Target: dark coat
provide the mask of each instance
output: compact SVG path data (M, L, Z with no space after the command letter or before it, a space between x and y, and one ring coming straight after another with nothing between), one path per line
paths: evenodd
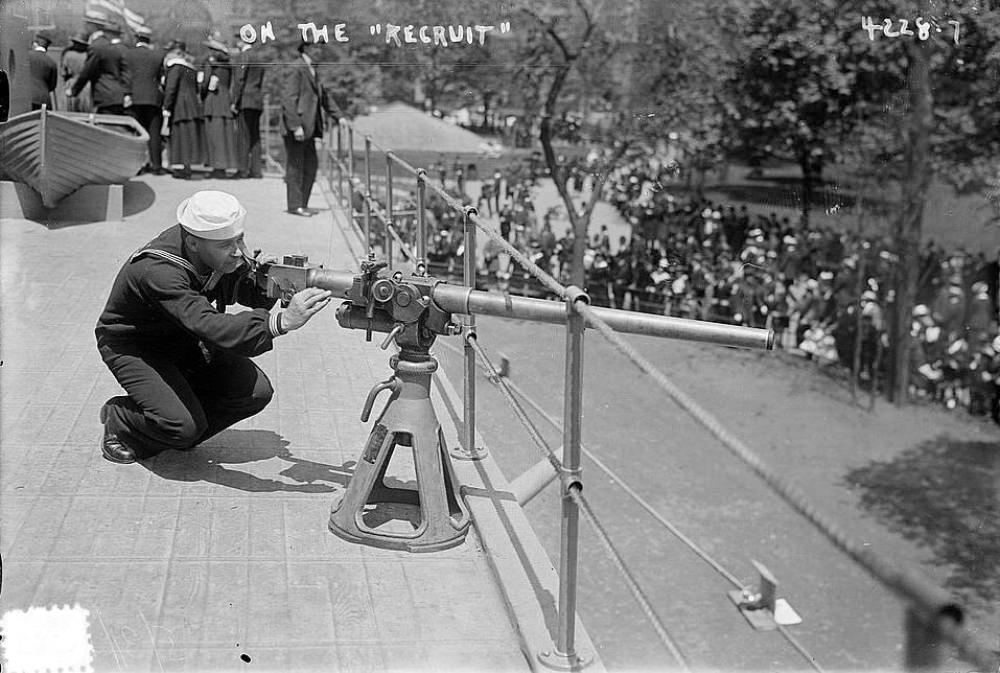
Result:
M111 47L117 51L121 60L121 70L120 68L121 79L125 93L127 94L131 93L132 84L131 81L131 73L127 59L127 55L131 48L119 39L117 42L111 42Z
M205 117L232 117L230 106L230 92L232 69L229 61L214 55L205 64L205 76L202 83L203 113ZM213 76L218 80L214 90L210 89Z
M163 110L171 112L171 121L176 122L202 118L202 106L198 91L197 72L191 63L178 60L168 61L163 104Z
M236 56L233 62L233 79L231 97L233 103L239 109L248 109L263 110L263 90L262 85L265 72L265 68L262 64L251 62L255 59L250 49L242 52Z
M72 87L72 94L77 96L87 83L91 83L92 99L95 108L111 105L121 105L126 91L126 74L121 50L104 36L100 36L90 44L86 61L80 75Z
M278 332L276 323L269 311L275 302L257 287L245 268L224 275L211 290L203 289L208 277L199 275L191 262L184 257L181 226L177 224L166 230L132 256L118 273L105 307L98 320L95 332L99 343L106 343L167 359L181 357L202 342L208 346L250 357L269 351ZM223 306L236 303L255 309L232 314L219 310L220 302Z
M161 49L138 45L126 51L125 60L131 81L131 92L133 105L144 105L161 106L163 101L163 90L161 79L164 73L164 54Z
M51 107L50 93L54 91L58 81L58 69L56 63L44 52L33 49L28 52L29 70L31 82L31 104L36 105L44 104Z
M321 138L323 133L322 110L329 111L322 86L317 77L313 76L304 60L298 60L294 65L291 73L287 76L283 92L282 105L282 125L284 134L292 134L297 127L302 126L306 138Z

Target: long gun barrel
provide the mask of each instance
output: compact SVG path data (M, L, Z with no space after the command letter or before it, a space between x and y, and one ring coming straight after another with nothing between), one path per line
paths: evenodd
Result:
M734 347L769 350L773 347L773 332L768 330L597 307L592 307L593 313L619 332L717 344ZM438 281L432 287L430 298L443 311L448 313L485 315L553 324L565 324L567 311L565 303L482 291ZM311 268L298 270L305 273L301 287L316 287L329 290L337 297L344 297L355 283L356 274L346 271ZM595 327L588 319L588 327Z

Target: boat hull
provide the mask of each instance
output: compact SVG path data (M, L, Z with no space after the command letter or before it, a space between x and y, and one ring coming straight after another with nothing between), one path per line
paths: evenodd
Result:
M37 191L46 207L53 207L62 199L87 184L121 184L135 176L148 159L148 134L136 120L128 116L66 112L50 112L43 109L15 116L0 125L0 171L12 180L25 183Z

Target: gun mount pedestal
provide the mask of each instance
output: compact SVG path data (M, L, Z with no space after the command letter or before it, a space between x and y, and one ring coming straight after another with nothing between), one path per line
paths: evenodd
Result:
M429 353L406 349L390 358L390 365L395 372L392 378L375 386L366 400L362 421L367 421L375 398L381 390L392 390L391 398L375 424L348 487L333 504L329 521L329 531L347 540L381 547L419 552L437 551L455 546L463 541L470 525L470 515L458 492L458 483L448 456L441 428L430 400L430 381L439 364ZM417 489L388 486L385 481L386 471L395 452L400 447L411 449L417 480ZM389 515L393 519L404 519L415 527L411 532L382 531L376 526Z
M358 274L306 266L306 258L287 258L283 264L248 259L258 282L273 297L288 301L296 292L307 287L324 288L347 300L337 310L337 321L343 328L364 330L369 342L374 332L388 334L381 347L385 349L394 341L402 350L389 361L395 375L374 387L368 396L361 421L367 422L376 396L383 390L392 390L390 399L375 424L349 486L333 503L329 524L331 532L350 541L409 551L435 551L461 544L468 530L471 516L462 500L438 420L430 401L430 379L438 364L428 351L438 335L461 334L462 327L451 322L452 314L482 314L554 324L565 324L570 314L563 303L498 295L459 286L450 286L426 275L382 274L385 263L378 263L371 253ZM770 331L597 308L592 312L618 331L744 347L771 349L774 337ZM398 488L387 483L387 470L397 447L411 448L418 488ZM407 508L419 515L409 531L388 531L378 523Z

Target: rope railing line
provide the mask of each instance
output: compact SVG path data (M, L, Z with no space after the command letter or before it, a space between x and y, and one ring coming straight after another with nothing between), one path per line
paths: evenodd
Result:
M587 321L588 326L595 328L615 347L643 372L649 375L668 396L719 440L724 447L749 467L790 506L812 524L839 549L868 571L873 577L910 602L927 622L938 622L938 632L969 662L988 670L995 668L997 655L979 641L977 637L961 625L961 610L943 590L932 586L909 571L901 570L871 550L858 545L806 499L802 491L776 474L754 453L710 414L704 410L623 339L587 305L585 300L575 302L575 307ZM564 299L568 298L567 289L508 242L479 222L478 213L474 208L467 208L424 177L426 171L414 168L391 152L386 152L386 156L413 173L454 210L467 215L473 223L549 289ZM533 426L508 389L505 393L519 410L519 418L531 435ZM536 441L547 454L554 467L560 464L552 451L538 435ZM480 357L486 356L475 342L474 334L470 341ZM490 375L500 380L494 368ZM370 194L363 192L369 203Z
M382 207L367 190L367 186L355 175L348 179L352 189L361 195L372 214L376 216L400 247L405 257L410 261L416 261L416 256L410 244L403 240L397 229L391 222L387 210ZM351 215L352 225L360 230L358 224L354 221L355 217L352 206ZM336 164L344 171L343 163L339 158L333 157Z
M548 460L556 471L562 471L562 462L541 435L523 408L509 390L504 390L501 386L501 392L514 411L515 415L525 428L535 445L545 453ZM474 332L468 330L465 336L466 340L472 347L488 368L488 375L499 382L501 377L478 343Z
M596 466L608 476L645 511L732 585L738 589L745 589L748 585L742 582L732 573L658 512L643 498L619 475L609 467L581 443L581 450ZM518 395L555 429L562 432L561 424L555 419L517 385L506 377L490 376L487 372L487 378L500 388L507 387L509 391ZM787 628L779 624L777 628L781 634L790 644L810 665L816 671L823 671L815 659ZM443 344L455 353L461 353L458 349L448 344ZM486 367L485 363L480 363L482 368Z
M742 589L747 586L686 535L658 512L643 498L619 475L585 446L581 445L582 452L603 472L609 477L644 510L700 558L708 564L737 589ZM495 380L492 376L486 375L490 381L501 388L505 387L518 395L557 431L562 432L562 425L515 383L506 377L499 377ZM449 344L443 344L457 354L461 351Z
M525 255L501 236L487 227L479 221L478 212L474 210L470 215L471 220L479 230L483 232L493 240L501 244L502 248L548 288L560 297L565 299L567 288L533 262ZM425 179L425 185L441 198L454 210L459 213L466 213L466 208L463 204L432 182ZM405 169L419 174L420 170L415 168L391 152L388 152L389 157Z
M686 659L675 640L667 630L653 608L651 603L642 590L637 581L611 540L609 535L593 511L580 489L575 487L569 489L569 495L576 503L594 529L605 551L609 558L621 574L630 592L634 597L663 644L679 665L683 671L689 672L690 668Z
M365 238L363 228L359 225L354 216L353 205L348 203L347 207L348 211L348 217L349 223L355 233L363 243ZM357 177L348 177L348 181L353 186L355 181L361 182ZM335 158L335 162L342 171L344 170L343 164L339 159Z
M533 262L525 255L501 236L487 227L479 221L478 213L474 210L470 215L471 220L479 230L483 232L493 240L499 243L506 252L548 288L561 298L565 299L567 288ZM446 204L458 213L465 213L466 209L464 205L430 180L423 179L425 186L444 200ZM372 145L384 152L388 158L416 176L420 179L420 174L426 172L411 165L393 152L380 147L372 140Z
M943 615L954 615L960 620L961 610L944 591L930 585L921 578L856 543L810 503L801 490L772 471L764 461L733 435L716 419L681 390L633 347L592 312L589 306L581 302L576 306L591 325L642 371L650 376L668 396L719 440L725 448L747 465L790 506L807 520L833 544L864 568L876 579L918 607L926 620L937 619ZM987 670L996 668L995 655L972 634L956 622L941 632L968 661Z
M820 673L824 673L824 669L817 663L815 659L784 625L776 623L776 627L779 632L789 643L810 665L814 670Z
M409 244L402 239L395 226L386 224L386 228L388 232L399 245L401 251L406 258L412 262L417 260L416 256Z

